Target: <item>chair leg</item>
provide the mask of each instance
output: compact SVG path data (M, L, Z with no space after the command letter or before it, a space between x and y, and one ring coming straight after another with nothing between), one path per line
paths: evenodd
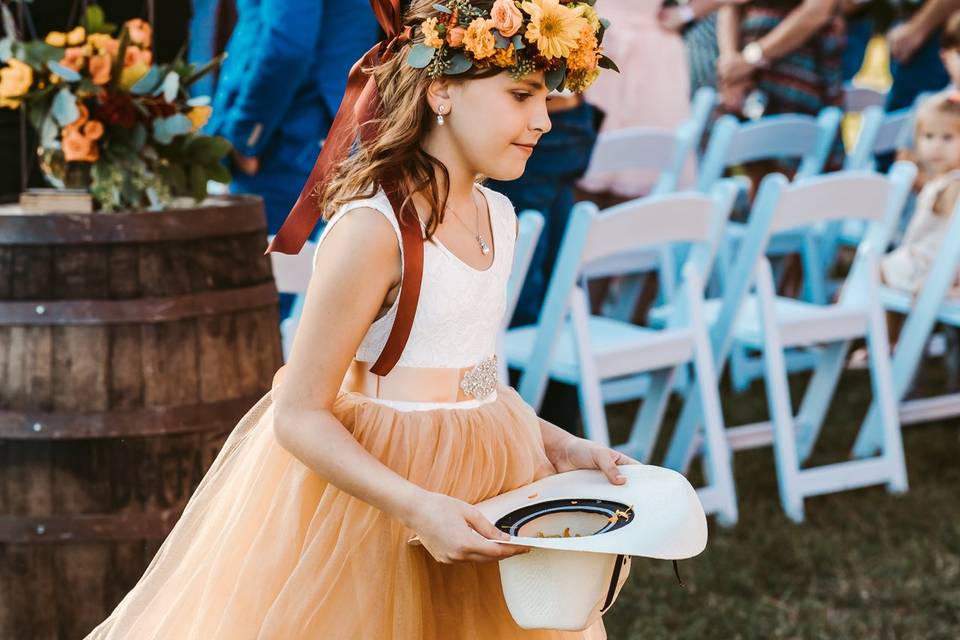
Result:
M668 367L651 373L649 386L631 429L628 441L621 449L629 455L645 463L649 463L674 383L674 379L679 367Z
M587 439L605 446L609 446L610 442L604 404L600 384L594 379L588 379L583 377L578 386L578 394L584 428L584 434Z
M734 390L738 393L746 392L750 387L753 380L753 373L751 369L752 359L746 346L740 343L736 343L731 347L730 360L730 367L731 383Z
M700 393L694 388L687 393L676 427L670 441L663 464L666 467L682 473L686 473L690 462L697 452L699 441L699 429L702 418L702 399Z
M764 368L768 405L773 429L775 462L781 502L785 512L790 519L798 523L804 520L803 496L799 486L799 468L794 429L794 425L785 359L774 307L775 291L769 263L761 259L756 279L764 339Z
M819 355L815 369L806 389L796 421L798 455L801 462L805 462L812 453L845 365L845 360L849 346L849 340L828 345Z
M869 330L867 338L871 368L871 378L874 397L878 403L879 417L882 429L882 454L890 468L890 478L887 485L889 492L900 493L907 491L908 483L899 416L898 402L893 381L892 367L889 352L889 340L884 313L877 304L871 308Z

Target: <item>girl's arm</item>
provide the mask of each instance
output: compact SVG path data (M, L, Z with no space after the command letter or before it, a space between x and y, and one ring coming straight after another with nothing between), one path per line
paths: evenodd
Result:
M772 30L758 41L764 53L764 59L773 60L783 56L799 47L811 37L832 18L834 12L835 0L805 0L797 8L792 11Z
M400 254L395 231L382 214L370 209L355 209L335 225L321 244L289 362L275 396L274 431L279 444L330 484L392 516L417 533L426 548L439 561L500 559L525 549L496 544L483 538L504 538L474 507L454 498L427 491L392 471L362 447L331 411L343 379L356 350L392 287L401 280Z
M940 215L951 216L960 194L960 181L953 180L938 196L933 207L934 213Z
M728 4L718 9L717 18L716 33L719 52L720 56L726 55L730 55L739 53L739 36L740 6L732 4Z

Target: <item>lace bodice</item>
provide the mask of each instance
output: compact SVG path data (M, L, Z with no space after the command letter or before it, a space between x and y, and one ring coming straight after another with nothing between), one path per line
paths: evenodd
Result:
M409 339L397 365L401 367L459 368L472 366L495 353L495 344L505 311L507 283L512 265L516 232L516 217L511 203L504 195L485 187L477 185L487 201L493 235L494 262L487 270L478 270L464 263L436 239L425 243L423 275L419 300ZM357 351L356 360L373 363L380 355L391 329L397 310L396 300L387 313L371 325ZM328 222L318 242L318 247L332 227L350 210L366 207L380 211L393 226L400 244L400 229L388 199L382 190L373 198L352 201L342 206Z

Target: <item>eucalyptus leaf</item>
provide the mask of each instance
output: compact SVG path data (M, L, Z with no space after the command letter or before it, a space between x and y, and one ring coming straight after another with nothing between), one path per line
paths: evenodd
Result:
M14 41L12 37L8 36L0 39L0 62L5 62L13 56L13 43Z
M48 115L43 120L42 124L39 130L40 144L43 148L55 148L59 143L60 128L52 115Z
M79 82L82 78L81 74L74 70L64 66L56 62L48 61L46 64L49 70L56 74L68 82Z
M452 10L447 7L443 5L439 4L435 4L431 6L436 10L447 14L452 14Z
M144 125L138 123L132 131L130 139L130 143L135 153L139 153L147 141L147 131Z
M208 95L199 95L191 98L187 100L186 105L193 107L208 106L211 102L211 97Z
M467 71L472 67L472 63L462 52L458 51L451 57L449 66L445 70L445 75L456 75L461 74Z
M2 13L2 22L5 34L11 38L15 38L18 36L18 32L16 28L16 23L9 7L6 3L0 3L0 13Z
M421 43L412 47L407 57L407 64L414 68L425 68L431 62L437 50Z
M207 174L205 170L201 165L194 164L190 166L189 174L190 190L193 197L196 202L204 200L207 194Z
M563 82L566 70L566 66L564 65L556 69L547 70L545 73L545 83L548 90L551 91L556 90L561 84Z
M510 39L503 36L500 32L495 30L493 33L495 40L495 49L506 49L510 43Z
M74 122L79 118L80 112L78 108L76 99L69 89L64 88L57 92L52 104L51 111L52 116L61 127L65 126Z
M182 114L176 114L166 118L159 118L154 121L153 130L154 139L161 144L170 144L176 136L189 133L192 129L192 123L189 118Z
M130 93L134 95L146 95L155 91L160 83L161 79L159 67L152 65L147 73L130 88Z
M180 83L180 77L175 71L171 71L163 78L162 88L163 98L169 103L173 103L176 99L179 91Z
M513 35L512 41L514 45L514 50L519 51L525 49L526 47L520 34Z

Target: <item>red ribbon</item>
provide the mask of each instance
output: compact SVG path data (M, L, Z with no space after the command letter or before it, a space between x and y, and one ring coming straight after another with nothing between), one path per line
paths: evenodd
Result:
M397 46L409 38L409 30L401 30L401 12L398 0L369 0L376 18L386 35L385 39L375 45L354 64L349 74L345 93L314 167L297 201L265 253L276 252L297 255L315 227L321 215L321 208L315 200L317 194L322 193L337 164L346 157L359 129L365 142L377 135L376 126L365 126L377 113L380 103L380 97L373 77L365 74L363 69L372 67L389 59Z

